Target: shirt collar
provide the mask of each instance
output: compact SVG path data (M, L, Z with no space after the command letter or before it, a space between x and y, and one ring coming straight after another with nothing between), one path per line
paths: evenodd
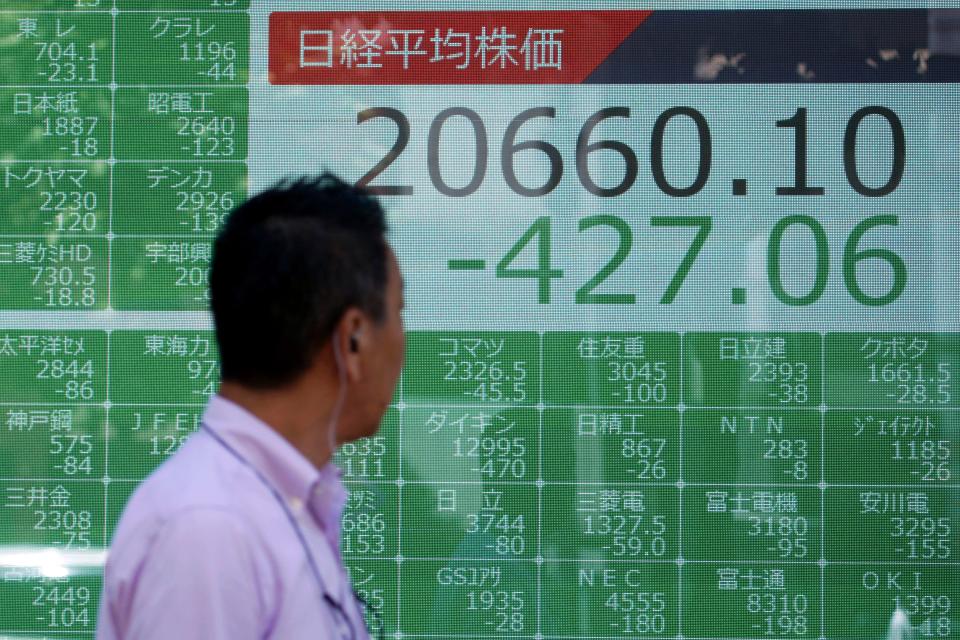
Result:
M211 396L203 418L204 423L226 442L277 489L296 513L306 507L337 546L341 518L346 499L346 492L341 480L341 472L332 461L319 470L288 441L267 424L239 405L219 395Z

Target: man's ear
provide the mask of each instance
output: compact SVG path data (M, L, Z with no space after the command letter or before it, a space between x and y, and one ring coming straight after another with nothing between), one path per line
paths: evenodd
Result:
M337 324L337 329L331 339L339 341L335 346L338 350L343 368L348 380L355 383L361 380L363 376L362 360L365 355L366 342L364 336L367 321L365 316L357 307L350 307L343 314Z

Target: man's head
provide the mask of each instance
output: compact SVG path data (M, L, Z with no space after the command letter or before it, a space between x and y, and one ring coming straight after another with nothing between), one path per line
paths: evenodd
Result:
M338 440L345 441L374 433L392 394L403 362L402 287L397 261L385 238L386 226L382 209L373 197L327 173L318 178L283 182L251 198L231 213L216 241L210 277L211 301L224 381L260 391L279 390L300 384L308 377L340 384L331 373L338 357L351 393L338 425Z

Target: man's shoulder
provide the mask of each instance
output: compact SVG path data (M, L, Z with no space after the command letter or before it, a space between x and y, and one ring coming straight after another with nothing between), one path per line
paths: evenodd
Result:
M215 473L193 473L193 448L189 444L146 480L130 499L110 546L103 576L100 623L105 629L128 630L137 625L156 627L148 636L130 631L136 637L184 637L168 631L204 621L209 598L219 598L219 606L231 608L230 620L236 622L239 615L234 604L240 602L250 628L259 628L274 609L279 580L276 561L253 512L208 486L199 490L191 488L192 483L224 483L223 476ZM172 620L168 614L171 608L187 617ZM127 631L119 631L115 637L123 637ZM210 461L214 468L218 466L215 458Z
M113 548L128 546L146 546L155 535L170 523L180 520L208 519L211 524L226 522L231 519L246 523L253 533L253 520L247 513L257 492L242 491L251 479L250 474L229 455L224 455L211 439L201 432L191 437L178 452L163 463L136 488L126 505L111 544Z

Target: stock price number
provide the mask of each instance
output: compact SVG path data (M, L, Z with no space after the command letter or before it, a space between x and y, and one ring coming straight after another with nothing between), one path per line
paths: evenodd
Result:
M613 628L619 627L620 632L626 634L663 634L666 629L666 594L662 592L641 592L619 591L610 594L604 601L603 606L622 616L619 623L610 624Z
M773 226L767 242L766 271L771 292L782 304L804 307L819 301L826 289L830 272L830 252L826 228L811 215L796 214L783 217ZM707 184L713 167L712 136L709 123L700 111L690 106L677 106L660 113L653 127L649 149L652 177L660 192L675 198L691 197L701 192ZM850 187L861 196L880 197L891 193L900 185L905 171L905 132L897 114L884 106L867 106L850 115L843 136L843 169ZM480 115L468 107L452 107L439 112L430 125L427 147L427 166L432 184L439 193L453 198L473 195L483 184L487 171L489 144L487 129ZM876 229L898 226L898 217L886 214L866 218L853 227L843 246L842 277L846 291L860 304L881 307L897 300L907 284L907 269L903 259L889 248L874 246L864 238ZM578 181L588 193L605 199L625 194L637 182L640 164L636 152L622 140L594 140L594 129L605 120L631 118L628 106L602 108L587 119L576 140L575 164ZM518 140L522 127L532 119L557 117L554 107L535 107L518 114L508 125L499 151L504 180L513 192L526 197L542 197L556 190L564 173L564 160L559 148L544 140ZM496 278L523 278L537 281L538 304L551 303L552 281L564 277L564 271L552 264L552 220L547 215L537 219L508 250L496 266ZM612 215L594 215L579 219L576 230L580 234L611 233L616 243L605 265L575 291L575 304L636 304L634 291L612 291L604 284L631 255L636 229L623 218ZM375 180L402 155L411 138L411 125L407 116L396 108L374 107L357 113L358 125L381 118L395 122L399 134L389 152L356 182L377 195L412 196L414 186L374 184ZM859 175L856 143L861 125L869 117L880 118L889 128L893 159L889 174L882 184L868 186ZM697 230L692 241L658 303L669 304L675 300L711 233L713 220L707 216L651 216L652 229ZM442 133L447 123L453 118L465 120L474 134L473 174L464 186L448 184L440 168ZM668 125L679 120L691 120L697 131L699 158L695 176L689 184L671 184L666 171L665 136ZM789 118L775 122L777 127L794 130L793 184L776 187L776 196L823 196L826 189L809 184L807 160L807 109L801 107ZM812 265L802 269L808 281L789 291L783 276L792 266L782 259L788 233L811 246ZM602 186L591 172L589 158L600 151L620 155L624 169L617 184ZM517 174L521 153L538 153L548 161L549 170L542 184L522 184ZM885 292L863 287L866 265L891 273ZM536 256L535 263L517 267L517 257L529 247ZM734 180L734 195L745 195L745 180ZM735 301L742 294L735 290Z
M671 197L689 197L697 194L707 185L713 165L713 145L710 125L702 112L691 106L674 106L660 113L653 126L649 147L650 171L658 190ZM842 166L850 187L862 196L878 197L890 194L899 186L905 171L906 141L902 123L895 112L883 106L867 106L856 111L849 117L843 136ZM464 197L474 194L483 184L488 168L490 142L486 124L477 112L467 107L451 107L438 112L429 127L427 147L427 165L431 183L438 192L449 197ZM586 191L599 197L617 197L634 187L639 175L640 163L636 152L626 142L610 139L594 140L594 128L611 118L622 121L631 119L631 109L625 106L604 107L587 118L577 136L574 162L578 180ZM518 141L524 124L542 118L555 119L557 114L555 107L541 106L524 110L509 122L500 145L500 160L504 180L512 191L524 197L541 197L554 191L561 182L565 169L563 156L555 145L545 140L527 139ZM356 120L360 124L379 119L391 120L397 125L397 138L389 151L356 183L379 195L413 195L413 186L372 184L374 180L403 154L411 139L411 124L406 114L392 107L373 107L358 112ZM864 183L858 170L857 139L862 122L870 116L878 117L886 123L890 133L893 161L886 181L876 186ZM472 132L474 153L472 177L464 186L450 185L444 177L440 165L443 131L453 118L464 120ZM673 184L667 177L665 142L668 125L685 120L695 125L698 144L698 159L695 176L689 184ZM776 196L823 196L826 189L808 184L807 158L807 108L799 107L791 117L775 122L776 127L794 130L793 184L776 187ZM591 155L605 151L617 154L623 162L623 174L615 185L603 186L591 173L589 162ZM517 174L519 153L536 152L545 158L550 168L542 184L522 184Z
M95 617L91 615L90 609L93 595L90 588L86 586L73 586L66 584L45 584L32 587L33 595L32 606L43 612L37 618L44 623L47 629L59 629L72 630L89 628L95 621Z

